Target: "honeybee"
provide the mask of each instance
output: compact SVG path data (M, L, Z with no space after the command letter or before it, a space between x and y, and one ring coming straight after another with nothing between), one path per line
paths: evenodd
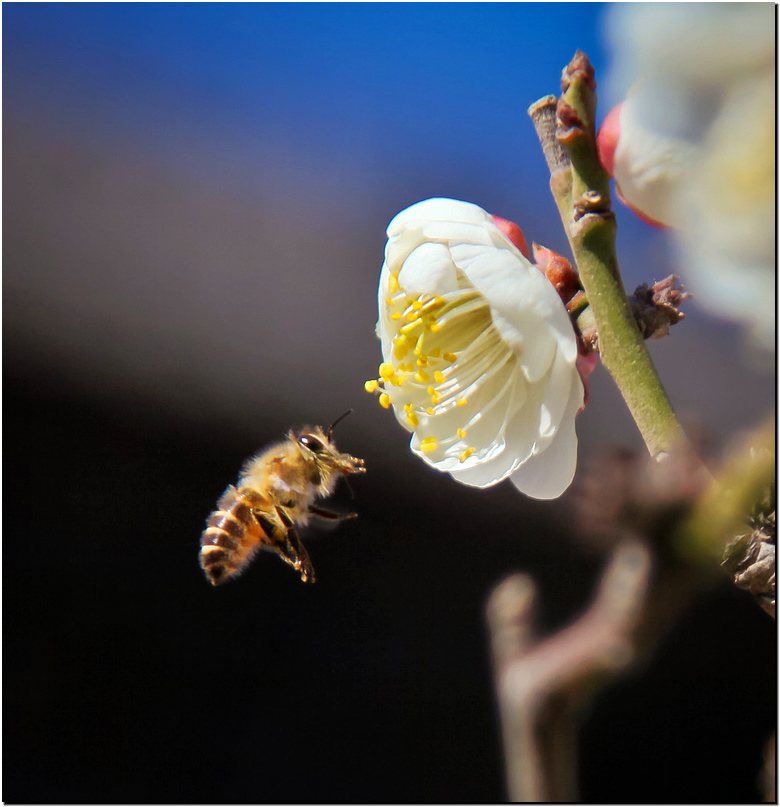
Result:
M357 517L355 513L339 514L316 506L313 501L332 494L340 477L365 471L364 460L338 452L332 438L333 428L348 412L336 420L325 434L321 427L306 427L299 434L291 430L284 440L269 447L248 460L243 466L237 488L230 484L217 503L217 509L210 516L201 538L200 564L212 584L217 585L242 572L260 548L274 552L300 573L303 582L314 582L315 574L310 558L295 529L296 525L305 525L311 516L333 521Z

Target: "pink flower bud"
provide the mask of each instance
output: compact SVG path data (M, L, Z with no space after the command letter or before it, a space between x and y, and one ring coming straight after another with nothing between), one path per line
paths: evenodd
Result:
M598 362L599 354L594 351L584 355L581 349L577 358L576 367L580 375L584 388L584 396L582 405L578 413L584 410L588 403L589 399L589 388L588 379L597 366Z
M491 217L500 231L506 235L509 239L520 251L526 258L530 258L526 240L521 228L515 223L498 216L492 215Z
M568 304L572 298L581 288L578 273L571 265L567 259L553 251L533 242L533 254L536 267L543 273L556 289L563 303Z
M617 149L620 133L620 123L619 118L620 110L622 106L622 102L612 108L607 114L601 126L597 135L597 146L599 158L603 167L611 177L614 177L615 161L615 153Z

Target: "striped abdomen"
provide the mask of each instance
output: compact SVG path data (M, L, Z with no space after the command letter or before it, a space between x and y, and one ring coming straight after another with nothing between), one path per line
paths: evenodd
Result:
M248 488L237 489L231 485L227 489L218 502L217 508L207 520L207 527L204 531L201 538L200 563L211 583L215 585L220 584L233 575L241 571L251 558L252 553L264 543L272 543L266 531L256 517L252 508L264 509L265 500L256 492ZM272 525L264 521L270 530Z

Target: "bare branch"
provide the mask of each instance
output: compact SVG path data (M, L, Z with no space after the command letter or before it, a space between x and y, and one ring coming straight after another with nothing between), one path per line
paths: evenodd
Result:
M600 682L631 664L634 657L634 634L639 614L645 601L652 567L649 550L640 540L626 539L615 550L603 576L597 596L589 610L572 625L545 639L535 642L533 618L534 584L528 577L516 575L503 582L492 594L486 609L491 633L498 699L503 731L509 796L512 801L576 801L576 764L575 739L579 708Z

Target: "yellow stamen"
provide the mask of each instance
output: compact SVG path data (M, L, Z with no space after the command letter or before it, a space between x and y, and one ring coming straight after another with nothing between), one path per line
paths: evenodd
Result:
M382 407L387 409L390 408L391 404L390 396L386 393L382 393L379 397L379 402Z
M442 358L446 361L450 363L455 362L457 359L457 355L450 352L445 352L442 356Z
M418 356L422 355L422 350L424 339L425 334L424 332L419 335L416 341L416 343L413 350L414 354Z
M378 389L379 383L377 379L371 379L373 380L366 381L364 385L366 391L370 393L374 392Z
M388 306L393 306L397 304L399 300L400 300L406 296L404 292L393 297L387 297L386 302Z
M437 384L442 384L445 382L445 378L444 374L440 371L436 370L434 373L434 379Z
M431 312L442 307L446 301L441 298L437 296L429 299L421 306L422 312Z
M434 321L427 326L430 331L436 333L440 331L441 327L438 322Z
M379 367L379 373L380 377L384 380L388 380L395 374L395 370L392 364L388 362L382 362Z
M419 299L412 302L412 307L413 311L419 311L423 306L423 304Z
M393 343L397 346L401 346L407 348L411 348L415 343L414 338L410 336L403 333L400 333L393 337Z
M424 355L426 354L422 354L418 357L417 361L417 365L421 367L424 367L428 365L428 360L427 356Z
M469 447L460 454L459 459L461 463L466 461L476 450L474 447Z
M432 407L427 407L425 411L430 416L432 416L436 414L435 409Z
M408 403L404 404L404 411L408 413L409 413L413 411L413 407L411 403Z
M458 406L463 406L467 405L468 401L466 398L462 398L457 400L457 402L456 402Z
M398 276L398 272L394 272L390 275L389 282L389 294L394 294L399 290Z
M407 373L411 373L414 369L413 365L409 363L400 363L398 369L399 371Z
M414 377L417 382L421 383L427 383L430 379L430 375L426 371L421 368L417 372Z
M438 442L436 437L430 436L422 439L420 447L422 451L427 453L435 450L437 446Z
M429 351L430 355L433 358L438 358L441 354L441 348L439 347L435 347Z
M406 416L407 421L414 429L419 425L419 421L417 415L413 412L409 412Z
M408 319L414 316L414 320L409 322L404 325L399 329L400 333L405 335L409 333L414 330L422 324L422 321L417 314L412 315L407 315Z
M409 349L405 346L401 344L396 344L393 349L393 357L400 361L402 359L407 355Z
M390 318L393 320L397 320L401 319L402 315L402 313L397 311L392 313Z
M466 430L462 428L457 429L457 434L460 439L465 439L466 435Z

